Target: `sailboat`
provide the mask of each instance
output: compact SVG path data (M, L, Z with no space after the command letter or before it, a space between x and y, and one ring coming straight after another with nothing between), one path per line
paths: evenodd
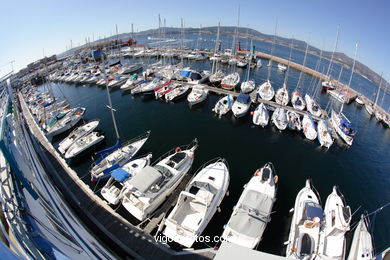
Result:
M307 139L312 141L317 138L317 133L314 121L310 113L309 115L305 114L303 118L302 123L303 132L305 136Z
M253 122L255 125L259 125L263 127L267 126L269 121L269 114L267 109L264 103L260 103L254 111L253 114Z
M181 193L174 208L165 221L165 227L163 234L177 243L190 248L203 231L217 210L224 197L228 187L230 178L227 164L225 160L218 158L215 162L211 162L201 168L195 176Z
M287 87L287 81L290 68L290 63L292 52L293 42L293 38L290 47L290 51L288 63L287 71L284 78L283 86L277 90L275 95L275 99L277 103L286 106L289 102L289 95Z
M332 193L328 197L326 201L324 210L325 218L325 224L322 231L320 235L320 240L319 244L318 253L320 259L345 259L346 253L346 244L345 233L350 230L351 214L351 210L349 206L347 206L344 197L339 190L337 186L334 186Z
M333 51L331 57L328 67L327 71L326 76L328 79L328 80L322 82L322 88L325 90L335 90L335 85L331 78L330 71L331 71L331 67L333 63L334 54L337 48L339 35L339 25L337 28L337 31L335 43Z
M370 226L368 218L362 214L359 222L355 230L352 242L347 260L357 260L374 259L374 249L371 235L369 231Z
M306 106L308 111L315 116L320 117L321 115L321 109L317 102L308 94L306 92L305 96Z
M291 102L294 108L298 110L303 111L305 108L306 104L305 100L302 96L299 91L300 87L301 80L302 78L303 72L301 69L298 81L295 89L292 95ZM307 54L309 45L309 43L306 43L306 48L304 57L303 62L303 67L305 67L306 63Z
M332 109L331 115L332 123L333 127L341 138L350 146L352 145L353 139L356 133L356 132L352 127L351 123L346 116L342 113L344 104L343 102L342 105L339 113L338 113L333 110ZM358 42L357 41L356 45L353 63L352 69L348 85L348 87L350 86L354 72L354 70L356 58L358 46Z
M277 107L273 113L272 117L271 119L275 126L280 130L285 130L287 126L288 122L286 113L285 109L281 108L282 107Z
M165 200L178 185L189 171L192 165L194 158L194 154L198 146L196 139L195 139L192 145L184 148L177 147L174 152L170 151L160 159L157 159L157 163L151 166L147 166L140 172L131 179L128 182L129 187L123 195L122 204L129 213L139 220L142 221L151 215Z
M240 81L240 77L238 73L236 72L229 74L223 78L222 77L221 83L221 87L224 89L231 90L235 88L238 84Z
M377 101L378 99L381 86L383 73L382 71L381 76L381 77L377 92L376 92L374 104L373 104L370 102L369 102L365 104L365 108L368 113L370 116L374 116L375 114Z
M321 146L328 148L333 144L333 139L329 128L328 121L327 119L322 119L318 121L317 130L318 128L318 137L317 135L320 145L321 143Z
M76 125L82 118L84 114L86 109L82 107L81 108L77 108L71 109L71 111L67 113L64 117L59 120L54 124L50 126L46 129L47 131L47 135L52 137L56 135L58 135L70 129Z
M287 110L288 127L290 130L297 131L301 131L302 127L301 119L299 114L293 111L289 110L288 112Z
M324 215L323 210L320 204L320 198L318 193L313 186L311 180L308 179L305 186L298 194L295 201L295 205L293 209L294 214L292 219L288 241L284 244L287 244L286 255L287 258L304 259L314 259L316 255L320 237L321 225L324 220Z
M244 190L241 195L226 226L222 235L225 241L236 244L240 246L253 249L258 245L261 240L266 227L271 218L272 209L276 199L278 177L276 174L273 164L269 162L263 167L255 172L253 176L248 183L244 186Z
M85 151L103 141L104 137L105 136L98 132L92 132L78 139L69 147L64 155L65 160L66 159L70 159L80 155Z
M250 71L251 67L249 66L248 65L247 70L246 81L242 82L241 87L241 92L244 93L248 93L252 92L255 88L256 87L255 82L256 81L252 80L249 79L250 75ZM252 56L254 52L254 49L253 42L251 39L251 48L250 52L249 61L253 60L252 59Z
M220 116L227 114L231 109L234 101L234 99L231 95L227 95L219 100L218 101L213 109L213 112Z

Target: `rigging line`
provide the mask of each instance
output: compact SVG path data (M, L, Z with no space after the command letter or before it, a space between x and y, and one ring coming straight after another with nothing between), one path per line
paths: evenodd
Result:
M389 206L390 206L390 200L389 202L382 206L378 208L374 211L366 215L365 217L368 217L381 211L385 208Z

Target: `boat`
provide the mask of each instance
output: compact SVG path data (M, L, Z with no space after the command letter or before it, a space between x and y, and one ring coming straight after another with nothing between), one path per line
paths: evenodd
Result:
M211 84L217 84L221 82L222 80L226 75L223 71L219 70L218 71L211 75L210 74L209 80Z
M327 119L322 119L318 121L317 130L318 128L318 139L322 147L324 147L329 148L333 143L333 139L329 128L328 121Z
M176 188L191 168L194 158L194 153L198 146L196 139L195 139L192 145L184 148L177 147L174 152L170 151L167 155L162 156L163 159L158 159L156 164L152 166L147 166L139 173L131 179L128 182L129 187L123 195L122 204L126 210L138 220L142 221L151 216L155 209L161 205L165 200Z
M251 100L250 96L246 94L240 93L236 100L233 104L232 109L233 115L238 118L238 117L242 117L246 115L249 110L251 104Z
M332 109L331 116L331 120L333 127L336 131L339 136L350 146L352 145L353 139L356 133L356 132L353 128L350 122L346 117L345 115L341 113L337 113L333 110Z
M111 176L107 182L101 190L101 195L108 203L112 205L116 205L120 202L127 187L127 181L136 175L144 168L149 165L150 165L150 161L152 157L152 153L138 159L132 160L121 167L116 169L112 172Z
M305 101L302 97L300 93L296 90L292 93L291 102L292 104L295 109L298 110L302 111L304 110L306 106L306 102Z
M154 94L156 99L165 99L165 95L172 91L174 89L179 85L178 83L174 83L170 80L168 81L162 85L158 86L155 88L154 89Z
M82 118L86 109L82 107L78 107L73 109L62 118L59 120L53 125L46 128L47 134L47 136L51 136L52 137L60 134L70 129L76 125Z
M112 80L108 83L107 87L111 88L115 88L120 86L124 84L129 78L125 76L121 75L116 75L118 76L115 76L113 80Z
M373 116L374 114L374 108L372 103L370 102L369 102L365 104L365 109L370 116Z
M150 135L150 131L148 131L143 134L137 137L130 140L119 148L114 150L109 154L101 160L99 159L91 165L90 173L92 182L94 180L107 179L110 177L110 173L114 170L121 167L132 159L147 141Z
M308 114L305 114L302 120L302 126L303 132L305 136L307 139L312 141L317 138L317 133L314 121L311 114L307 115Z
M322 89L325 90L334 90L336 89L335 85L333 81L322 81Z
M236 66L240 68L244 68L248 65L248 61L244 58L242 59L238 59L236 62ZM235 64L230 64L233 65Z
M254 111L253 114L253 118L252 120L255 125L259 125L263 127L267 126L269 121L269 114L267 109L264 103L260 103Z
M293 216L290 229L289 238L285 244L287 244L286 255L287 258L304 259L315 259L319 242L321 224L323 224L324 218L323 210L320 204L320 198L318 193L313 186L310 180L306 180L306 185L297 195L293 211Z
M287 66L281 63L278 63L277 67L279 68L277 69L283 72L287 70Z
M293 111L289 111L291 110L287 111L288 127L290 130L297 131L301 131L302 127L301 118L300 120L300 115Z
M263 99L268 101L272 100L275 94L275 92L269 80L263 83L263 84L259 86L258 92L257 92L259 96Z
M268 223L271 219L272 208L276 200L277 185L278 179L273 164L269 162L263 168L256 170L253 176L248 183L244 186L244 190L233 210L233 212L227 224L225 225L222 237L225 241L236 244L243 247L254 249L260 242L265 229Z
M165 226L163 234L177 243L190 248L204 230L216 211L223 199L227 191L230 179L228 166L225 160L219 158L214 162L210 162L205 166L201 167L186 187L180 194L175 206L164 222Z
M231 95L227 95L219 100L218 101L213 109L213 112L220 116L227 114L230 110L231 110L234 99Z
M363 106L365 104L362 98L363 97L359 95L355 100L356 104L360 106Z
M252 80L248 80L250 81L246 81L242 82L241 87L240 85L241 89L241 92L244 93L248 93L252 92L255 88L256 86L254 81Z
M273 113L272 117L271 119L274 125L280 130L285 130L287 126L288 122L286 113L285 109L278 107L277 107Z
M256 63L256 67L259 68L263 67L262 66L262 62L261 59L258 59Z
M162 85L167 82L166 81L159 77L155 77L152 81L141 84L131 90L131 94L136 94L141 93L145 95L150 94L154 94L154 88L156 88L158 86Z
M137 74L132 74L127 80L120 88L121 90L126 91L130 90L135 87L135 84L140 81L145 79L142 77L139 78Z
M78 139L88 134L94 130L99 124L99 120L93 120L79 127L74 130L64 139L59 143L58 149L62 155L63 154L64 154L69 147Z
M192 90L187 97L187 101L188 101L190 106L192 106L200 103L206 100L206 99L208 95L208 90L204 88L206 87L202 85L196 85L192 87Z
M285 83L284 85L283 83L283 87L278 89L275 94L275 99L276 103L280 104L285 106L288 105L289 101L289 95L288 90Z
M165 94L165 101L168 102L173 102L178 100L182 98L186 95L188 94L189 89L189 85L185 84L187 85L180 85L177 87L176 87L171 91Z
M373 244L372 237L369 231L370 230L369 219L362 214L359 222L355 230L348 256L347 260L355 260L374 259L374 249Z
M230 90L234 89L238 84L240 81L240 77L238 73L236 72L233 73L228 75L224 77L221 81L221 87L225 89Z
M318 251L319 259L345 259L346 255L346 241L345 234L350 230L351 214L351 210L349 206L347 206L344 197L339 190L337 186L334 186L332 192L328 197L326 201L324 209L325 219L325 224L320 234L320 239Z
M79 155L90 148L104 140L104 135L98 132L92 132L78 139L69 147L64 155L65 159L70 159L75 157Z
M320 117L321 115L321 109L317 102L312 98L311 97L310 95L306 94L305 93L305 98L307 110L312 114L315 116Z

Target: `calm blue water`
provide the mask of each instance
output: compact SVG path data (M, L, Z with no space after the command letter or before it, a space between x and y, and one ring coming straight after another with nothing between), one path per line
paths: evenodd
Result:
M293 207L296 195L304 185L307 178L311 178L321 195L323 203L334 185L338 185L353 211L362 207L354 217L353 222L357 221L363 210L372 211L388 202L390 198L390 181L389 177L390 167L390 131L386 129L374 119L370 119L364 109L358 108L353 104L344 107L344 112L353 123L358 131L353 146L347 149L341 142L336 143L327 151L320 149L318 143L305 140L302 134L288 131L280 132L272 127L261 129L253 126L249 115L239 120L229 115L220 119L213 116L211 110L219 97L211 94L205 103L195 108L190 109L185 99L175 104L168 104L153 100L146 100L141 97L133 97L118 90L110 93L115 110L121 139L124 141L152 129L151 137L139 154L152 152L155 159L172 148L188 143L196 137L200 141L193 167L193 172L206 162L216 157L225 157L229 164L231 179L229 189L230 195L223 200L220 213L216 213L203 234L213 236L222 234L224 224L228 221L233 207L241 194L244 184L248 182L255 170L269 161L273 162L279 176L279 189L272 219L267 228L258 250L276 254L285 254L283 243L287 239L289 228L289 210ZM101 122L99 128L106 133L106 145L113 145L116 139L109 110L105 107L108 102L105 88L89 85L84 86L52 83L52 89L56 96L67 97L72 106L82 105L87 108L85 119L99 118ZM379 251L389 246L390 238L390 209L388 208L377 214L374 230L375 245ZM90 184L87 172L91 162L88 157L71 164L86 183ZM370 82L358 75L354 75L353 87L360 87L363 92L371 93L375 88ZM263 61L264 68L252 70L251 75L259 85L267 78L267 61ZM284 79L284 74L277 71L275 63L271 75L271 80L276 88L280 87ZM291 70L287 81L290 91L296 87L299 75L297 71ZM305 75L301 92L313 92L311 76ZM210 62L194 62L191 67L199 69L211 69ZM318 93L319 104L324 108L329 102L329 95ZM277 47L274 54L288 58L289 50L284 47ZM256 43L257 49L268 52L271 45L264 43ZM301 52L293 53L293 60L298 62L304 58ZM315 57L309 56L306 64L315 67ZM132 221L134 220L120 207L119 212ZM343 80L348 80L348 71L344 69ZM237 69L244 76L245 70ZM203 243L195 247L205 247ZM95 189L95 184L90 185Z

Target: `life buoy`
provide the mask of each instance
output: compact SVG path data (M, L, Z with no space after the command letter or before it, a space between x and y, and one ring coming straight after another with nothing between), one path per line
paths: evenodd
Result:
M175 150L176 154L177 153L181 152L181 148L179 147L178 146Z

